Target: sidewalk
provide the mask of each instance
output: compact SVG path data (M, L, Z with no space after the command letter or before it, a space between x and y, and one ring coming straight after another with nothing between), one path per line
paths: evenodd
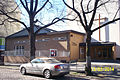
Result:
M5 66L15 66L19 67L22 63L4 63Z
M8 69L15 70L19 70L19 67L17 66L12 66L4 65L0 65L0 68L3 69Z
M94 68L100 68L98 67L102 68L106 68L104 67L109 68L111 68L109 67L116 69L120 69L120 63L116 63L104 62L91 62L91 67ZM74 63L70 63L70 70L73 71L79 72L84 71L85 71L85 68L86 62L76 62Z
M85 80L120 80L120 70L118 70L118 69L112 72L111 71L101 72L95 71L97 72L92 72L96 75L92 76L86 76L84 68L85 70L85 67L84 67L86 63L84 62L77 62L77 64L75 63L71 63L71 67L70 65L71 69L78 69L76 70L71 70L69 75L67 75L73 77L77 78L81 78ZM0 65L0 68L4 69L19 70L19 66L22 64L15 64L5 63L5 65ZM120 64L118 63L110 63L96 62L92 62L92 66L101 66L102 64L103 68L105 66L115 66L118 67L116 66L120 67Z
M91 67L100 67L111 66L118 69L119 67L120 69L120 63L115 63L101 62L91 62ZM76 63L70 63L70 67L71 71L77 70L78 71L84 71L86 62L76 62L78 63L74 62ZM0 64L0 68L3 67L6 68L4 67L8 68L19 69L19 66L22 64L20 63L15 64L17 63L4 63L4 65L2 66Z
M19 70L19 66L22 64L10 63L4 63L4 65L0 65L0 68L5 69L10 69L15 70Z
M98 70L102 67L103 68L108 68L112 67L115 69L112 71L93 71L91 72L95 75L91 76L86 76L85 71L85 66L86 62L79 62L75 63L71 63L70 70L71 68L70 76L76 77L79 78L84 78L84 80L120 80L120 63L116 63L104 62L91 62L91 67L95 67L99 69Z

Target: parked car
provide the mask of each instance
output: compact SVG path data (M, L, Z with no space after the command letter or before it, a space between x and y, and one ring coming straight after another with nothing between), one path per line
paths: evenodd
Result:
M53 58L35 58L37 59L33 59L30 63L23 64L20 66L20 70L21 74L26 75L24 74L30 73L43 75L45 78L51 78L53 76L59 76L59 75L63 76L67 74L69 74L69 65L64 63L62 63L57 60Z

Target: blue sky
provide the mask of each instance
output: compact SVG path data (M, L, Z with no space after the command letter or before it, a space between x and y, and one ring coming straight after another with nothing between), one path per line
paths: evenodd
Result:
M56 17L63 17L65 15L66 11L65 6L62 1L63 0L50 0L50 1L52 4L52 9L49 9L50 5L49 2L46 6L40 13L36 15L36 18L40 20L42 23L46 24ZM21 19L23 21L27 24L28 27L29 25L29 17L26 11L23 7L24 6L20 5L20 8L22 12ZM61 30L61 28L64 28L65 24L62 22L58 22L58 23L50 27L51 28L58 30ZM18 0L15 1L19 4L20 4L20 1ZM43 2L39 2L42 3L38 5L41 6ZM40 25L39 22L38 24Z

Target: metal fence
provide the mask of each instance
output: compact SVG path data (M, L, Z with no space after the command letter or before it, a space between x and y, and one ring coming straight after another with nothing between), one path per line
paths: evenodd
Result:
M30 57L30 51L5 51L5 56L21 56ZM50 51L44 50L37 50L35 53L35 57L51 57ZM56 57L69 57L70 53L71 52L63 51L57 51L57 53Z

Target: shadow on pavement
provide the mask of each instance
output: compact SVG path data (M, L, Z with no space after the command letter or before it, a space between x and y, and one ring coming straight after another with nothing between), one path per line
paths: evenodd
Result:
M95 76L101 78L102 78L115 79L115 80L119 78L119 80L120 80L120 71L117 70L119 69L114 69L114 71L110 71L102 72L92 72L97 75Z
M68 76L64 76L60 77L60 76L53 77L50 79L46 79L49 80L90 80L88 79L80 78L76 77L72 77L67 75ZM27 74L26 76L30 76L43 78L46 80L42 75L31 74Z
M65 76L63 77L57 77L54 79L52 80L90 80L88 79L87 79L76 77Z

